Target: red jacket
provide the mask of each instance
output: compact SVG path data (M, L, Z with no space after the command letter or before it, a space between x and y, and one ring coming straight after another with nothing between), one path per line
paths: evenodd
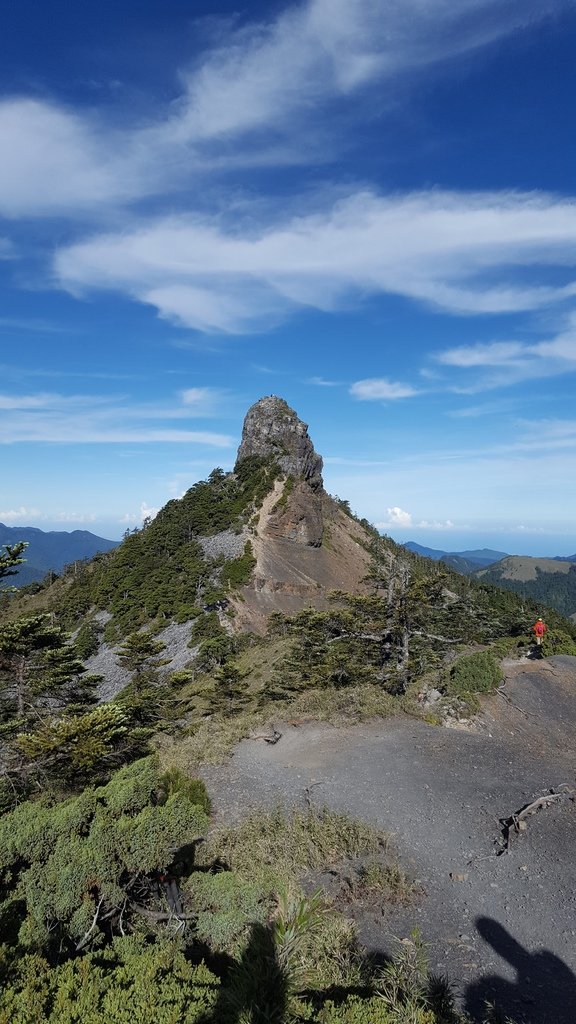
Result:
M544 622L539 620L533 625L532 630L535 634L537 636L543 637L547 630L547 626Z

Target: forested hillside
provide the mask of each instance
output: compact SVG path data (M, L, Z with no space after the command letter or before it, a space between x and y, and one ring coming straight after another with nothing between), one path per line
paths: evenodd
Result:
M576 615L576 563L566 559L541 559L515 556L511 556L485 570L478 571L475 575L484 582L508 589L542 606L548 606L555 609L567 617Z

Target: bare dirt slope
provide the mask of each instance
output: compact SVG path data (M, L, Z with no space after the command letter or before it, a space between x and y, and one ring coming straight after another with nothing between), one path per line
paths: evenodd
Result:
M495 999L502 1010L523 1024L574 1024L576 1012L576 805L569 796L576 787L574 728L576 724L576 658L556 656L538 663L529 662L508 666L504 695L490 697L474 731L456 731L400 718L337 730L322 726L284 727L282 740L274 747L259 741L244 741L229 764L205 773L218 812L243 814L248 807L299 804L306 799L367 819L394 833L398 854L405 868L419 881L419 897L408 907L365 914L359 922L362 939L370 948L390 953L396 937L406 937L415 925L432 948L432 968L453 978L474 1021L481 1021L484 1000ZM508 852L503 852L502 820L553 789L563 797L526 819L526 829L513 837Z
M293 538L272 535L269 525L275 504L282 494L282 483L278 482L275 488L263 503L255 533L250 537L256 562L251 583L242 588L240 600L232 598L235 614L235 629L264 633L269 615L276 610L291 615L308 606L323 610L329 606L327 596L331 590L341 589L353 593L365 590L362 581L368 571L371 559L365 546L369 538L362 526L343 512L329 495L325 494L314 498L321 510L323 527L321 544L317 546L296 542Z

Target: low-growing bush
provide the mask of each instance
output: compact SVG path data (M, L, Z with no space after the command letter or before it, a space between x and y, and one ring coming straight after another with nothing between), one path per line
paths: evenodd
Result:
M45 1024L112 1024L198 1024L210 1020L219 996L219 981L204 964L190 964L176 942L164 940L150 943L140 937L117 938L109 948L88 954L55 967L38 955L28 955L9 970L0 999L0 1024L30 1024L35 1021Z
M492 692L500 685L503 677L501 667L491 651L479 651L472 654L462 656L453 664L445 678L445 692L449 695L464 695L470 693L487 693Z

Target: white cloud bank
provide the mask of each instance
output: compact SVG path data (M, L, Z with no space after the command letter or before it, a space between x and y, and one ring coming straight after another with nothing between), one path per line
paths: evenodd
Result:
M366 294L390 293L422 301L456 314L504 313L531 310L563 302L576 294L576 276L558 287L534 285L535 269L554 266L569 276L576 264L576 203L557 196L514 193L464 194L434 191L389 198L366 192L354 194L323 211L271 225L258 223L256 218L244 228L197 216L164 217L130 231L100 235L60 250L55 259L55 271L63 286L75 291L94 288L116 290L156 307L160 316L198 330L242 333L302 305L332 311ZM491 283L496 273L501 284Z
M384 521L374 523L376 528L381 530L392 529L398 530L423 529L438 531L453 530L455 524L449 519L443 521L422 519L416 521L411 513L397 506L387 508L387 514L388 518Z
M28 508L21 505L19 508L15 509L0 510L0 522L5 524L15 522L22 522L26 523L32 518L39 516L40 514L39 510L35 508Z
M140 505L139 513L127 513L121 517L119 521L121 524L132 525L140 525L146 520L153 520L161 509L158 507L151 507L145 499Z

